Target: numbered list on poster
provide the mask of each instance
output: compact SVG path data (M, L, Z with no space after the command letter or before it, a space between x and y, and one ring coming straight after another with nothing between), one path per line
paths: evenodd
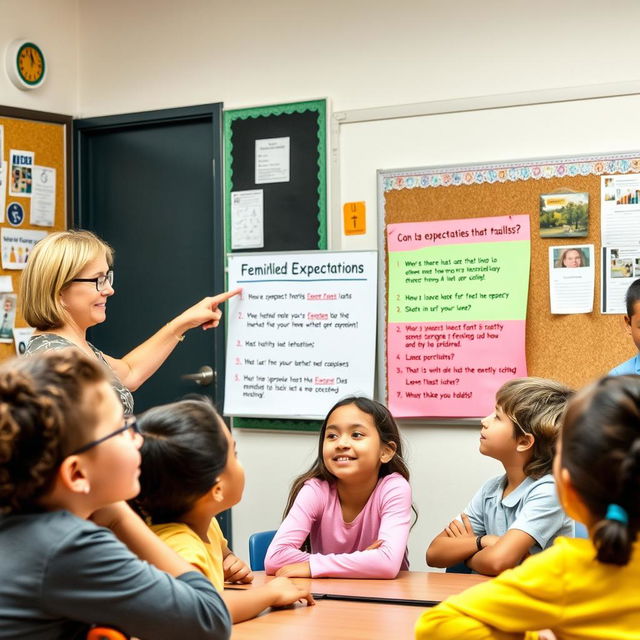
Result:
M387 227L388 255L388 283L387 367L389 408L398 417L472 417L486 415L494 406L496 389L509 378L526 375L525 330L530 254L530 232L528 215L506 216L432 222L392 224Z
M229 300L225 401L224 414L245 417L324 418L329 408L339 399L352 393L372 396L374 380L377 268L376 252L326 252L229 255L228 264L229 288L242 287L242 295Z

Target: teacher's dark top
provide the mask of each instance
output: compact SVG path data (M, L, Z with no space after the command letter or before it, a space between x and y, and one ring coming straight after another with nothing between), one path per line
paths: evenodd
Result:
M25 353L25 356L54 349L60 349L72 347L79 348L74 343L61 336L50 333L43 333L31 337ZM90 343L87 343L101 363L107 368L112 385L119 397L124 408L124 414L132 414L134 407L134 400L131 392L119 379L104 357L101 351Z

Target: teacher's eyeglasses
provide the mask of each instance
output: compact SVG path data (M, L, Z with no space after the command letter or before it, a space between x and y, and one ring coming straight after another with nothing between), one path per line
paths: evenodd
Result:
M112 287L114 280L114 274L113 270L109 270L106 275L102 275L95 278L75 278L70 281L73 282L91 282L95 284L97 291L101 291L105 288L107 283Z
M125 417L124 425L103 437L86 444L73 451L70 455L75 455L86 452L88 450L104 442L109 439L118 435L130 429L132 438L136 434L140 434L141 432L137 424L136 417L132 415Z

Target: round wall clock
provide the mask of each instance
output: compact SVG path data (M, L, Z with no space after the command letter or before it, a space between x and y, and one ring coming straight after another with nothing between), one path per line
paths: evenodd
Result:
M24 40L16 40L9 45L6 56L6 66L9 77L15 86L22 90L28 90L37 88L43 84L46 76L46 66L45 57L40 47L32 42Z

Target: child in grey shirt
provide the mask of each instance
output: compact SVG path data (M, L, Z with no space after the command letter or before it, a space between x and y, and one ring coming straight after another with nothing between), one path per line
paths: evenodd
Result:
M0 624L0 637L43 640L84 638L92 624L113 626L141 640L229 639L231 624L227 609L212 584L161 542L123 501L137 495L141 440L134 418L124 419L122 406L101 366L78 351L70 348L0 365Z

